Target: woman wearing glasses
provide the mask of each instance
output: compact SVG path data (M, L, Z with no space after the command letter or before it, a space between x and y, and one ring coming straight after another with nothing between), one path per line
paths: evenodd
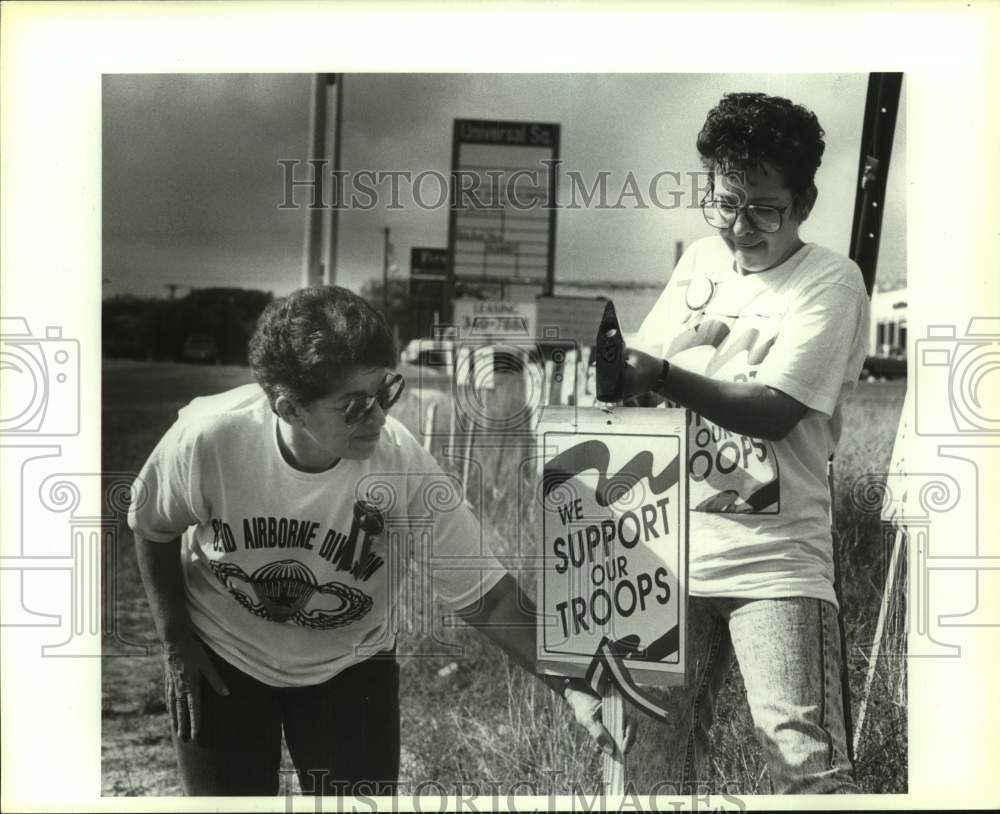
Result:
M835 593L827 464L841 433L841 406L859 378L868 332L868 299L859 268L844 256L802 240L798 232L817 199L814 177L824 150L823 133L814 113L787 100L754 92L726 95L709 114L696 143L712 182L702 210L715 235L697 241L684 254L628 353L624 395L689 408L690 537L689 632L692 671L684 694L673 695L675 729L669 736L668 781L691 783L708 780L708 736L716 695L735 655L776 793L856 792L845 730L837 598Z
M146 592L164 650L167 703L183 786L191 795L273 795L278 791L282 732L305 794L392 794L399 772L400 728L394 625L405 574L414 569L424 575L412 593L430 592L533 672L535 660L534 624L515 582L482 543L477 521L437 465L400 423L386 415L403 391L392 338L381 316L359 297L340 287L318 287L298 291L267 306L249 346L255 383L191 402L159 443L136 480L129 517ZM598 718L599 701L579 682L545 679L568 700L578 719L607 752L616 748ZM432 537L422 549L405 541L426 536L430 524ZM411 520L423 526L407 536ZM475 562L456 568L455 557Z

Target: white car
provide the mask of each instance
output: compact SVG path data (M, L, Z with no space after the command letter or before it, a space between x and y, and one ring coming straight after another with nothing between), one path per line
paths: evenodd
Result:
M455 341L450 339L417 338L412 340L406 345L401 353L401 362L413 365L426 365L450 369L454 353Z

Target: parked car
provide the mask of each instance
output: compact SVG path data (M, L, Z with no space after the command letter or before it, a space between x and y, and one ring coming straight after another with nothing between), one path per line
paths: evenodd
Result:
M196 334L187 337L183 344L181 356L183 360L211 364L219 364L221 360L217 344L213 336Z
M860 377L862 381L875 380L889 380L907 378L907 360L903 357L877 356L867 356Z
M411 341L407 344L401 354L401 361L408 364L444 368L450 368L457 343L451 339L418 338Z

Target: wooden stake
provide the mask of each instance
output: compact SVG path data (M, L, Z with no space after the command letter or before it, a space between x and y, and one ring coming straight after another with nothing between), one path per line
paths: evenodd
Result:
M865 687L861 700L854 734L853 751L856 760L866 717L867 706L881 651L884 635L886 622L896 590L901 553L906 541L906 532L898 527L894 533L893 547L889 566L883 590L882 598L865 683ZM848 653L842 655L846 661Z
M428 452L432 452L433 433L434 433L436 413L438 407L437 403L432 403L428 405L425 416L423 431L424 435L423 442L423 448Z
M602 701L602 719L605 727L620 747L624 742L624 730L625 726L624 703L622 698L612 683L605 689ZM626 769L624 754L620 758L602 753L603 784L607 795L623 795L625 786L625 773Z
M465 437L465 446L463 460L462 478L463 498L468 498L469 481L472 453L474 442L474 437L476 422L472 420L466 430Z

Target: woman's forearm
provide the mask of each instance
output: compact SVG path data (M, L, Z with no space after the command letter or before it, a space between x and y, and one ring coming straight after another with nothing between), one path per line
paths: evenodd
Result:
M139 569L158 636L165 643L183 640L192 636L186 605L180 554L181 538L165 543L149 541L136 535L135 546Z
M671 365L663 383L655 392L660 395L688 408L723 428L740 434L774 441L782 439L789 433L807 409L797 401L775 389L753 382L730 382L713 379Z
M483 597L479 605L460 611L456 615L475 628L506 652L512 659L528 672L534 674L557 691L562 688L562 679L537 673L536 623L536 612L532 602L523 592L515 579L508 573L497 585Z

